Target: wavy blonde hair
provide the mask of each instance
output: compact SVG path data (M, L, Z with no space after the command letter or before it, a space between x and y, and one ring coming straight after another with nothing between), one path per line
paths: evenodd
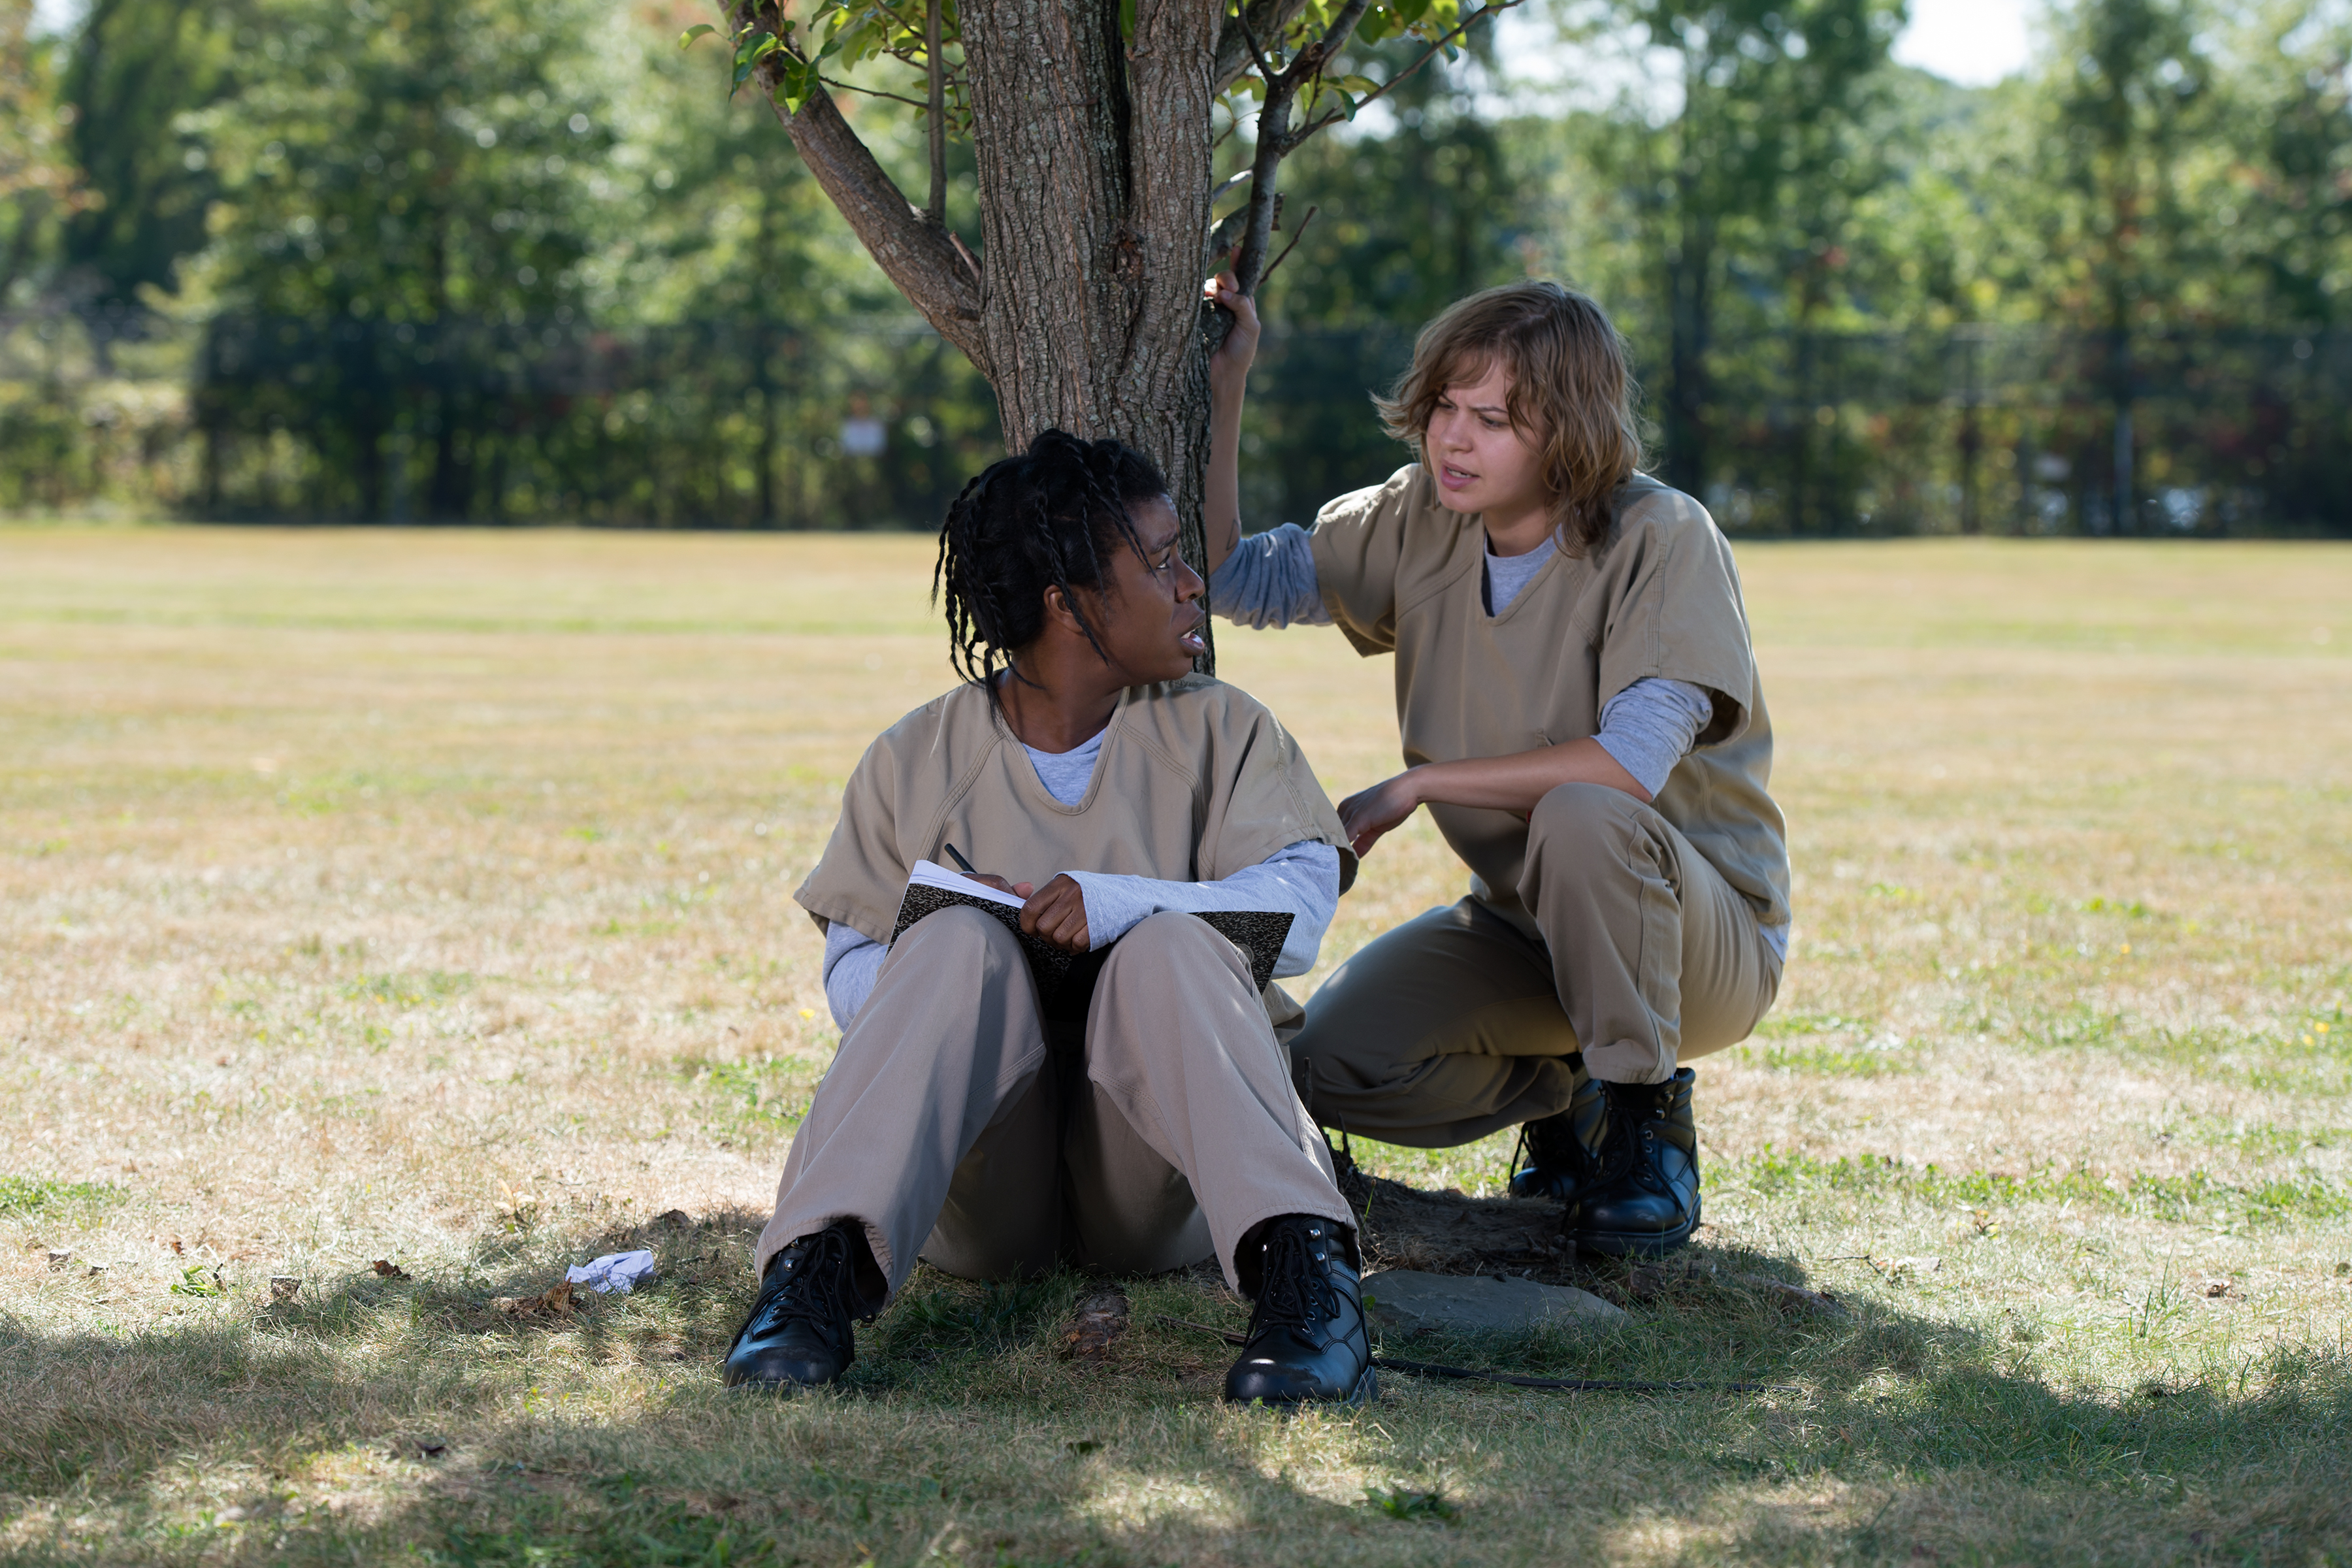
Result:
M1643 457L1635 412L1637 395L1622 336L1596 301L1555 281L1532 280L1489 289L1452 305L1426 326L1416 340L1412 363L1389 397L1375 399L1385 427L1426 463L1425 437L1435 405L1448 385L1479 381L1498 359L1512 374L1506 407L1515 427L1537 438L1542 450L1555 529L1571 553L1586 553L1603 542L1612 521L1612 495L1639 469Z

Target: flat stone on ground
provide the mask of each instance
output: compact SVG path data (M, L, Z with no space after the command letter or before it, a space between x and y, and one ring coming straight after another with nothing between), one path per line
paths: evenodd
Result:
M1387 1328L1486 1331L1523 1331L1549 1322L1568 1326L1601 1327L1628 1317L1622 1309L1583 1289L1543 1285L1526 1279L1493 1275L1453 1276L1392 1268L1366 1277L1361 1286L1372 1316Z

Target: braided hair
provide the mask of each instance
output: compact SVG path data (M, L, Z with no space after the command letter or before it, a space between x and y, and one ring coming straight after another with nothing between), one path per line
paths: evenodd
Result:
M1166 480L1150 458L1113 438L1089 442L1051 427L1036 437L1026 452L995 462L970 481L949 508L942 527L933 589L934 603L944 595L952 664L964 679L995 695L994 672L1042 634L1045 619L1044 595L1048 587L1060 587L1090 645L1108 659L1072 590L1102 590L1110 577L1110 563L1119 548L1143 549L1129 509L1167 495Z

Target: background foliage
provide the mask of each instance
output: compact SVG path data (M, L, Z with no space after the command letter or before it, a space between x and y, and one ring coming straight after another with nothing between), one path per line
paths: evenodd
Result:
M1888 61L1902 0L1555 0L1567 87L1529 82L1484 31L1287 164L1288 257L1265 288L1271 331L1255 391L1249 510L1254 523L1296 519L1401 461L1363 400L1402 364L1417 325L1465 290L1533 272L1573 279L1610 305L1635 343L1664 476L1704 496L1729 529L1782 533L2352 531L2352 340L2340 330L2351 276L2352 132L2344 10L2255 0L2073 0L2052 12L2033 68L1991 89L1964 89ZM29 0L0 0L0 508L279 518L920 527L998 440L985 384L913 319L846 234L761 104L726 98L724 62L670 47L702 9L584 0L95 0L62 37L28 30ZM882 100L848 101L910 193L925 184L921 125ZM1386 82L1421 52L1397 39L1359 47L1347 70ZM948 219L977 248L966 151L952 147ZM1220 174L1247 163L1246 119L1219 151Z

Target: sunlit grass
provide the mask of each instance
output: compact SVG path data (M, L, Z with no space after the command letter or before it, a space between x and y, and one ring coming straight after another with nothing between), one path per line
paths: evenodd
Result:
M1923 543L1742 548L1797 859L1797 944L1780 1005L1753 1040L1697 1064L1707 1219L1685 1274L1587 1273L1633 1315L1609 1334L1421 1341L1401 1353L1563 1375L1762 1381L1766 1395L1578 1396L1388 1377L1377 1406L1283 1422L1217 1404L1228 1347L1172 1320L1234 1327L1244 1308L1193 1279L1134 1284L1132 1329L1107 1369L1058 1358L1076 1276L991 1288L920 1273L837 1392L788 1402L727 1395L714 1365L751 1289L744 1262L790 1138L834 1047L811 926L788 898L829 832L845 771L874 731L946 682L923 540L427 532L0 531L0 1555L78 1562L798 1563L2326 1562L2352 1536L2352 1269L2351 649L2352 552L2316 547ZM1222 635L1224 670L1283 713L1336 796L1396 766L1389 669L1324 634ZM1344 905L1318 973L1382 927L1460 892L1461 871L1422 822L1385 843ZM587 1257L631 1244L656 1249L657 1282L551 1323L501 1313ZM1507 1133L1457 1151L1355 1145L1367 1166L1423 1186L1498 1191L1513 1143ZM1828 1290L1850 1314L1808 1312L1756 1279Z

